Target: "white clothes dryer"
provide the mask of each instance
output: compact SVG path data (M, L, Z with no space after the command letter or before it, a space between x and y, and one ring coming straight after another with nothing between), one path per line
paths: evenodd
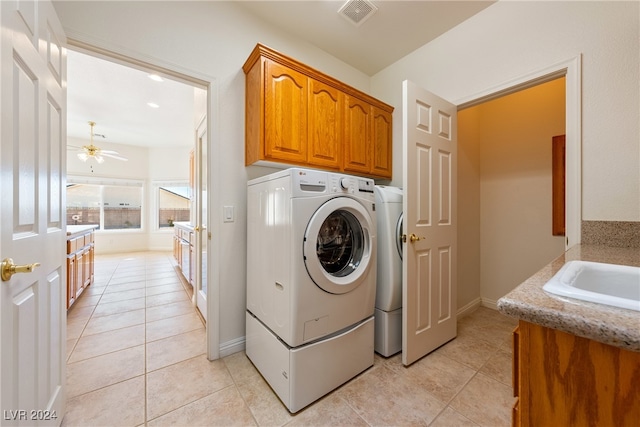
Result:
M403 190L397 187L377 185L374 188L377 213L378 260L377 267L377 286L375 310L375 351L384 356L388 357L402 350L402 260Z
M373 365L374 313L376 285L376 218L373 180L336 173L297 168L292 168L249 181L247 213L247 321L246 354L292 413L297 411Z

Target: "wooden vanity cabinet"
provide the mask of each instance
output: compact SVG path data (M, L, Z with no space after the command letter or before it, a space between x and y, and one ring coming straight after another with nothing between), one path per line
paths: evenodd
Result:
M521 320L514 334L513 387L516 398L513 408L513 425L525 427L556 426L637 426L640 419L640 353L627 350Z
M95 235L93 226L86 227L76 226L72 229L79 231L68 232L67 241L67 308L68 310L86 288L92 284L94 280Z
M386 178L391 178L392 132L391 133L393 107L286 56L258 44L247 60L243 68L246 75L245 146L245 159L246 165L264 161L339 171L352 172L362 175Z

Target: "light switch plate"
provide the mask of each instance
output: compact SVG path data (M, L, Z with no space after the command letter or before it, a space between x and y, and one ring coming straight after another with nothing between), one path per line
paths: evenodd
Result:
M232 206L223 206L223 220L225 223L234 222L235 218L234 217L234 207Z

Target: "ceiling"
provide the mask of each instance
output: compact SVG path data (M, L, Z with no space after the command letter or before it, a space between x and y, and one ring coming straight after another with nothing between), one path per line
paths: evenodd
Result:
M305 40L368 75L372 75L393 63L494 3L490 1L371 0L377 10L357 26L337 12L345 1L236 1L238 7L300 39ZM147 73L78 52L68 51L68 137L88 140L90 132L88 121L96 122L94 133L106 136L94 138L94 143L99 146L101 142L139 146L170 147L191 145L194 125L193 100L193 87L169 80L158 82L149 79ZM147 102L156 103L160 108L150 108Z

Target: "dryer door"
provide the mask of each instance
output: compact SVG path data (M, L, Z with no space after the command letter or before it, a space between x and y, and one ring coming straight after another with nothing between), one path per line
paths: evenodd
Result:
M314 214L306 228L303 246L303 252L306 268L310 276L317 286L328 292L335 294L344 294L358 287L366 276L372 264L372 251L373 245L372 238L373 222L371 216L363 206L353 199L346 197L338 197L325 202Z

